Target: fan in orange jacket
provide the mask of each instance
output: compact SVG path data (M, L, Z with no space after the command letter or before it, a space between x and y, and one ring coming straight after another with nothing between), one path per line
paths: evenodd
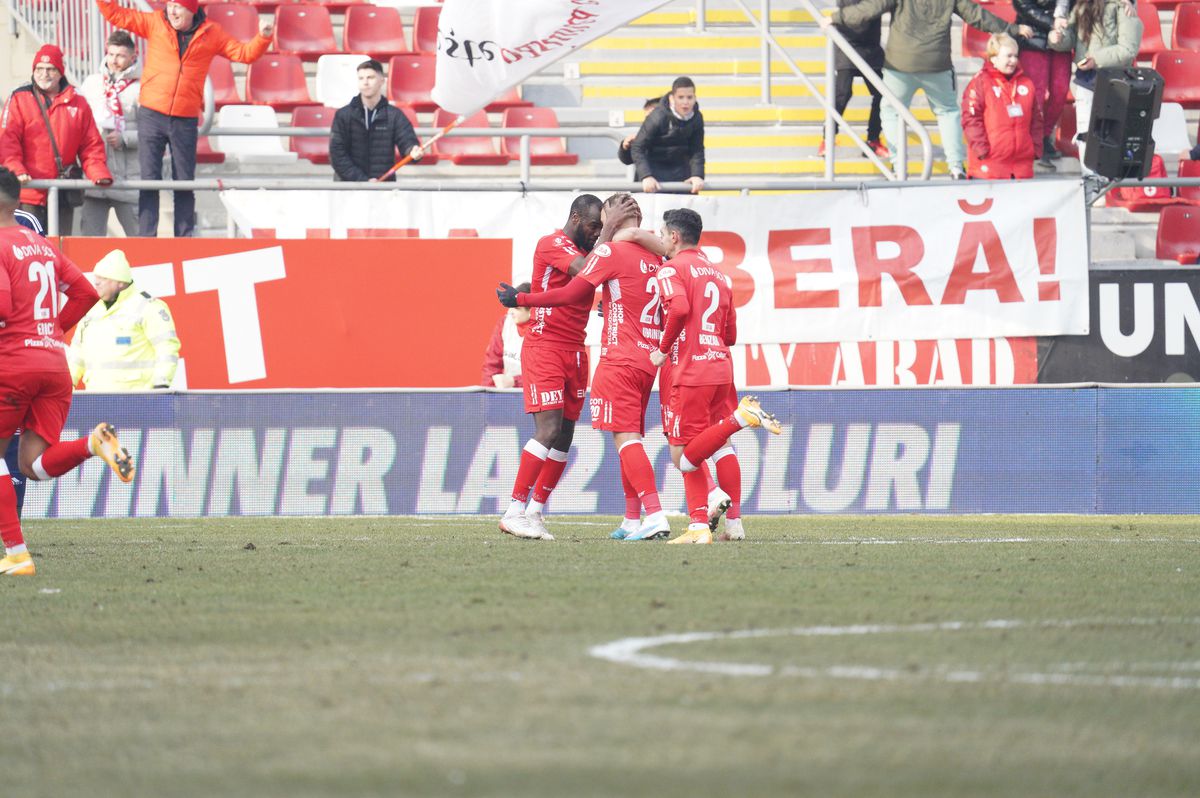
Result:
M89 104L63 76L63 53L55 45L45 45L35 55L32 82L15 89L5 105L0 122L0 163L15 173L23 184L32 179L55 179L58 175L54 153L38 103L46 109L64 168L79 161L87 178L97 185L113 182L106 164L104 143L97 130ZM20 194L21 205L43 206L47 205L47 190L22 187Z
M258 35L245 44L233 38L218 24L202 17L194 32L177 30L170 21L167 10L143 12L122 7L108 0L97 0L98 9L108 21L120 28L147 39L147 44L139 102L141 106L172 117L196 117L202 112L204 83L213 57L219 54L239 63L250 63L262 56L270 46L272 27L266 24ZM197 0L184 0L180 5L199 16ZM180 36L190 36L181 49Z
M967 174L976 179L1033 178L1033 161L1042 153L1042 106L1035 101L1033 81L1020 70L1017 42L1005 33L991 35L988 41L983 69L969 83L964 93L962 119L968 150Z

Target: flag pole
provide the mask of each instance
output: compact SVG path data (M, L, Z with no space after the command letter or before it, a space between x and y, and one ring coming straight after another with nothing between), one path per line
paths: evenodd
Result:
M444 135L464 122L466 118L465 116L459 116L436 133L420 146L423 152L427 151L429 147ZM401 168L411 162L413 159L411 152L395 164L377 180L381 182L388 178Z

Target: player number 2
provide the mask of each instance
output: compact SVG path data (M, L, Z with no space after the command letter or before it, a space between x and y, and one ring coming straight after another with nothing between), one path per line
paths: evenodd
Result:
M652 294L650 301L644 307L641 316L641 323L646 324L661 325L660 296L660 290L657 278L651 277L648 281L646 288L648 293Z
M58 292L54 266L54 262L42 262L32 261L29 267L29 281L39 283L38 291L34 304L34 320L42 320L57 317L59 311L58 300ZM45 306L48 300L49 307Z
M701 316L701 329L705 332L712 333L716 333L716 325L710 320L719 307L719 290L716 284L712 282L708 282L705 286L704 291L704 296L710 298L710 303L708 307Z

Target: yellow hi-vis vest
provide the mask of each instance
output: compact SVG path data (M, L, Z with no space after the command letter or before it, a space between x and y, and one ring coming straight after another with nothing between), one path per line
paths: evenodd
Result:
M149 389L159 385L171 385L178 365L180 345L170 311L165 303L131 285L120 293L109 308L101 300L80 320L68 351L68 360L73 382L78 383L82 379L86 389L102 391L123 391Z

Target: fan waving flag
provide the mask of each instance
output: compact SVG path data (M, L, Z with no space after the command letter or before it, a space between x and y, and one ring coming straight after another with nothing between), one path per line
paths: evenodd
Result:
M465 116L483 108L496 96L593 40L664 4L664 0L462 0L445 0L439 20L435 86L431 97L442 109Z

